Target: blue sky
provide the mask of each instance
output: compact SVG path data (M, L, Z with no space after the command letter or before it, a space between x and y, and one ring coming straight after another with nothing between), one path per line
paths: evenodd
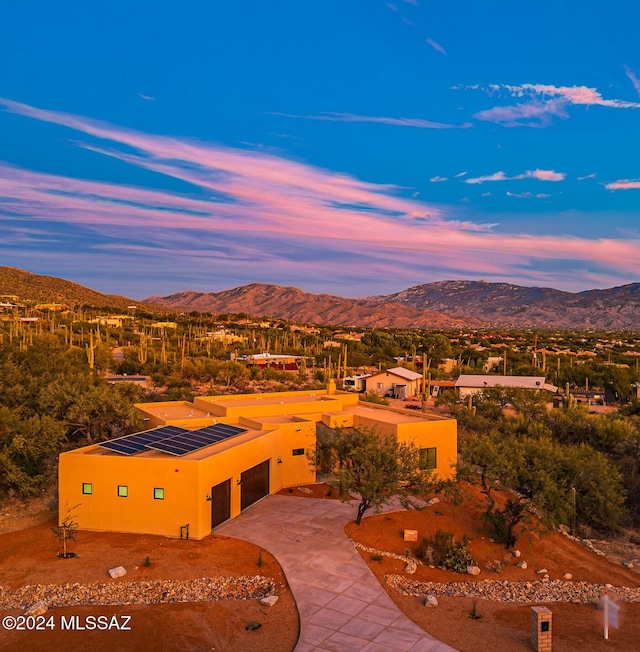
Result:
M101 290L138 298L188 289L215 291L257 281L355 297L397 291L411 285L447 279L479 279L580 290L640 281L640 158L640 53L636 34L640 8L635 2L541 1L531 5L509 1L344 0L199 2L6 1L0 16L0 263L73 280Z

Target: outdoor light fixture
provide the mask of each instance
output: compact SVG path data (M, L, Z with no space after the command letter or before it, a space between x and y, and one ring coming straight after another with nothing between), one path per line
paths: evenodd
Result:
M212 499L211 495L207 495L206 497L206 501L211 502L212 500Z
M279 456L277 459L277 463L280 464L284 463L283 462L281 458Z
M241 478L238 478L237 481L237 485L242 485L242 481Z

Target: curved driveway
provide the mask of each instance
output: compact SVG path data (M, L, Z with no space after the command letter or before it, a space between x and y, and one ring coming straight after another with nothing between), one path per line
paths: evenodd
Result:
M301 620L301 630L296 652L324 651L347 652L353 651L380 652L385 651L450 652L454 649L432 637L406 617L394 604L345 535L344 526L355 517L354 506L334 500L271 495L246 510L239 516L216 529L216 533L244 539L260 546L274 555L282 566L296 601Z

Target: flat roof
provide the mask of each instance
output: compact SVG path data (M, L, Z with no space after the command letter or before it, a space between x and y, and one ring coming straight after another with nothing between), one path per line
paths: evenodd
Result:
M188 418L209 418L207 417L219 418L210 413L199 409L190 404L185 404L181 403L173 404L162 403L158 404L150 403L146 403L137 405L140 410L161 418L169 420Z
M372 418L382 422L394 424L415 423L419 423L427 421L439 421L448 420L447 418L436 415L432 415L423 413L415 414L397 411L395 409L371 407L361 403L361 404L350 406L345 406L343 413L353 414L355 415Z
M260 405L294 404L327 401L338 403L341 401L334 395L328 395L322 392L316 394L294 395L288 395L284 393L282 395L274 394L264 394L217 397L197 397L200 399L216 405L227 407L244 407Z

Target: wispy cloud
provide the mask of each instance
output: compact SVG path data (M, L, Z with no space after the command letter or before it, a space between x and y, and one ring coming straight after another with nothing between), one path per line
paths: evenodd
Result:
M549 198L551 195L544 193L539 193L535 194L530 192L515 193L507 191L506 194L507 196L517 198L524 199L528 199L535 198L540 199Z
M5 110L43 122L65 126L80 134L88 150L187 184L183 192L147 188L47 174L0 164L0 247L4 261L55 260L60 270L87 262L87 277L98 270L111 270L112 279L120 273L123 283L137 283L136 274L155 281L155 288L171 279L174 290L198 280L199 287L256 280L298 284L309 289L361 283L363 287L410 284L423 277L475 277L509 279L515 282L538 282L537 269L559 261L576 270L573 280L569 272L562 274L566 282L581 283L594 268L601 277L628 278L637 274L640 241L628 238L591 240L586 238L496 232L495 226L467 220L463 209L437 208L404 196L407 192L392 185L378 184L267 153L144 133L73 115L40 109L8 100L0 100ZM19 234L39 225L62 244L54 249L38 249ZM550 170L532 170L517 177L554 181L564 175Z
M417 118L399 118L383 116L373 116L359 115L350 113L332 112L326 112L315 115L300 115L275 112L270 112L269 115L273 115L291 118L338 122L359 123L374 123L405 127L409 127L425 129L464 129L472 127L472 123L464 123L459 125L443 123Z
M437 42L434 39L430 38L426 38L425 40L427 44L428 44L433 48L442 54L446 56L448 54L447 53L443 47Z
M453 174L454 178L460 178L468 174L468 172L467 171L463 171L461 172L454 175Z
M627 76L631 82L638 95L640 95L640 80L636 76L632 70L625 64L624 66L625 72Z
M137 93L140 98L146 101L155 101L156 99L155 97L143 94L138 92L139 93Z
M592 173L587 175L577 177L577 180L581 181L589 179L594 178L596 177L596 173Z
M619 190L640 189L640 179L635 179L631 180L620 180L606 184L605 188L609 190Z
M533 170L528 170L524 173L509 177L503 171L499 171L492 174L478 177L465 179L465 183L470 184L479 184L487 182L495 182L528 179L535 179L541 181L556 182L563 181L567 177L565 173L548 170L537 169Z
M429 181L433 183L443 182L448 181L448 178L447 177L435 176L429 179Z
M515 105L499 106L473 114L476 119L494 122L506 126L547 126L553 117L568 119L567 107L572 105L583 106L600 106L621 109L640 109L640 103L617 99L605 99L597 89L584 86L562 86L526 83L521 85L493 84L484 87L477 85L458 86L453 88L457 90L482 90L491 96L506 96L528 100Z

